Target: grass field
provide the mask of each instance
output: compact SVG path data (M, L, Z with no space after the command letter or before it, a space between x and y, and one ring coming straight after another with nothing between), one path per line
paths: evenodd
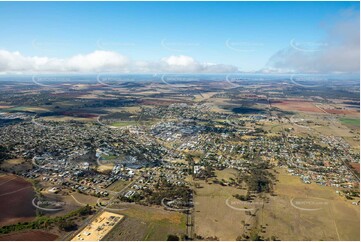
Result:
M299 178L288 174L284 170L278 169L280 173L278 176L279 181L275 188L275 192L277 196L270 197L270 202L266 204L257 218L259 225L266 226L265 237L276 235L278 239L283 240L360 240L360 235L359 227L360 221L360 210L359 206L352 205L351 202L336 194L336 189L329 187L325 187L314 184L305 184L301 182Z
M278 168L278 172L277 176L279 181L275 187L275 196L266 195L266 200L256 200L250 204L236 200L231 200L231 196L237 194L244 194L245 190L238 189L234 187L222 186L214 184L209 184L203 181L197 181L203 188L196 189L195 204L195 233L204 237L216 236L219 240L234 240L239 236L254 230L264 238L270 238L275 235L277 239L284 240L359 240L360 234L359 230L360 218L359 214L360 210L359 206L354 205L348 200L338 195L335 188L321 186L316 184L305 184L300 181L299 177L289 175L285 170ZM217 171L217 177L227 179L232 177L232 170L225 170L221 172ZM255 216L246 215L245 209L255 213ZM242 225L242 220L249 224L248 228ZM226 202L227 198L232 206L227 206Z
M341 123L347 125L359 127L360 125L360 119L346 118L340 118Z
M227 205L227 199L233 199L232 196L238 194L246 194L245 190L238 189L234 187L223 186L216 184L209 184L204 181L195 181L202 187L195 190L195 219L195 234L204 237L216 237L220 240L236 240L236 238L242 234L242 220L246 221L248 217L245 213L245 211L235 209ZM223 179L227 180L232 177L234 178L235 171L232 169L228 169L221 171L217 171L216 173L219 180ZM239 208L245 208L243 206Z
M130 183L130 181L119 180L117 181L108 187L108 189L114 191L118 192L120 191Z
M17 107L11 107L3 111L21 111L38 112L46 112L50 110L48 108L36 107L19 106Z
M26 162L23 158L20 158L16 159L12 159L6 160L1 163L0 168L1 168L8 172L23 172L27 170L32 168L32 166L31 162Z
M119 122L115 122L111 124L111 126L118 127L123 127L127 126L136 125L137 123L137 121L117 121Z
M184 234L186 230L186 219L185 214L177 212L166 211L163 207L159 208L153 207L149 207L133 204L126 209L118 213L126 216L103 240L143 240L162 241L166 240L169 234L180 235Z

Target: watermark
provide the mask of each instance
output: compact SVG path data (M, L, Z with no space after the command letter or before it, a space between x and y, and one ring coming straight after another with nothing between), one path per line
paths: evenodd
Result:
M331 84L331 86L333 82L325 75L319 74L292 74L289 78L289 79L293 84L306 88L314 88L326 85L327 84Z
M296 115L292 115L290 118L290 122L295 125L299 127L304 128L310 130L312 129L310 127L299 124L299 122L306 122L310 120L306 120L302 118L295 118Z
M191 94L196 94L201 96L202 97L203 97L202 93L198 90L194 89L194 85L192 85L186 82L195 82L199 81L199 77L195 75L189 74L162 74L160 78L161 82L165 84L172 89L176 91L180 92L187 97L193 98L192 97L194 96Z
M190 211L193 207L193 206L197 204L190 202L184 202L178 199L174 199L174 200L167 198L163 198L161 201L161 205L167 210L173 211L182 212Z
M65 208L63 208L66 204L66 202L60 201L62 202L56 201L51 201L41 200L37 201L37 198L35 198L32 200L32 204L34 207L43 211L51 212L55 212L63 210Z
M162 74L161 76L161 80L163 83L168 85L174 88L180 89L176 87L175 88L175 84L170 84L172 83L185 82L191 82L198 81L198 79L189 75L179 74Z
M166 39L162 39L160 43L163 48L170 51L180 52L184 52L188 51L193 48L201 46L199 45L201 44L196 42L182 41L170 41Z
M289 44L294 49L298 51L307 52L316 52L321 51L328 47L328 43L326 42L307 41L297 41L296 39L292 39Z
M263 206L264 203L261 201L245 201L239 200L235 198L232 196L231 196L226 199L225 204L230 208L234 210L241 211L253 211L257 209L257 207Z
M38 122L37 120L36 122L37 114L33 116L32 117L31 121L34 125L44 128L52 128L50 126L46 125L43 124Z
M323 209L328 206L329 206L329 202L324 200L325 199L317 198L292 198L290 201L291 206L299 210L306 211L318 211Z
M135 82L136 80L135 76L131 75L128 75L124 74L124 75L108 73L98 73L96 79L98 83L104 86L110 87L114 87L121 86L121 84L128 82Z
M99 115L96 120L96 121L99 125L107 127L113 129L117 129L124 130L130 128L128 127L133 125L123 126L116 126L103 123L101 120L102 115Z
M232 41L231 39L227 39L225 42L225 46L229 49L233 51L245 53L250 52L254 52L258 50L263 47L264 47L264 43L259 42L241 41Z
M32 82L37 85L44 87L58 87L65 83L70 83L71 81L71 79L67 77L49 76L32 75Z
M243 76L240 74L234 73L230 73L226 75L225 80L228 83L233 87L231 88L237 88L241 86L241 85L238 84L239 81L242 81Z
M121 208L112 208L110 207L115 205L118 206L119 204L113 201L113 199L108 200L110 201L102 202L100 197L98 200L97 198L97 206L101 207L100 208L104 210L116 212L119 211L123 211L128 209L127 207ZM116 193L115 197L114 198L116 198L116 196L120 194L121 193ZM104 203L106 204L103 204Z

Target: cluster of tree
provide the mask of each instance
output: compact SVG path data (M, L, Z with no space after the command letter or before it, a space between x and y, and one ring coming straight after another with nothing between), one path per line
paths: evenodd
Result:
M272 191L273 187L273 182L275 179L275 177L269 170L268 164L264 163L260 163L258 164L253 166L249 168L248 172L240 174L239 181L239 183L245 182L247 186L248 190L248 192L255 192L260 193L264 192L268 193Z
M79 227L77 225L74 221L68 220L63 220L59 222L59 228L62 230L67 232L75 230Z
M219 241L219 238L215 236L214 237L212 236L208 237L204 237L200 235L195 234L197 235L195 235L195 240L201 240L206 241L204 240L209 241Z
M167 236L167 241L179 241L180 239L177 235L173 235L171 234Z
M239 200L243 201L247 201L251 200L251 197L248 192L246 195L241 195L237 194L232 197L234 197Z
M147 203L152 204L160 205L163 198L173 199L177 198L185 203L187 203L191 197L192 192L190 188L184 185L176 185L168 182L164 179L161 179L155 186L156 190L146 190L147 195L144 197L147 197Z
M237 237L236 240L237 241L246 241L244 240L251 241L276 241L278 240L277 237L272 235L271 237L267 238L263 237L260 233L260 232L264 233L266 231L260 231L257 229L252 229L249 234L246 233L242 235Z
M54 225L58 225L60 229L67 231L68 230L74 229L74 222L71 220L79 217L92 214L93 212L92 208L88 204L86 206L71 212L63 216L51 217L45 217L47 216L37 218L35 221L27 222L20 222L16 224L8 225L4 226L0 228L0 234L6 234L12 232L31 229L46 229Z
M144 196L138 193L135 193L135 194L129 197L121 196L120 199L122 201L131 203L133 202L138 203L145 198L144 197Z
M11 155L9 153L9 149L7 147L0 145L0 165L2 161L3 163L3 161L11 158Z

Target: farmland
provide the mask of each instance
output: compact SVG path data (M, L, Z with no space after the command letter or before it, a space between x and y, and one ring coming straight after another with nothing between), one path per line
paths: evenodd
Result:
M11 175L0 175L0 201L1 207L0 222L0 226L2 226L19 222L30 221L34 219L36 215L35 210L31 203L31 202L35 195L32 184L19 177Z

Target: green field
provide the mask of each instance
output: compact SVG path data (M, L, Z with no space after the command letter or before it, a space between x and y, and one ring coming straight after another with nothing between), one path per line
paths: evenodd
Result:
M340 118L341 123L346 125L359 126L360 126L360 119L344 118Z
M112 155L102 155L101 159L102 157L102 159L107 161L114 160L117 158L118 158L118 156Z
M120 122L115 122L111 124L111 126L118 127L123 127L132 125L136 125L138 123L135 121L118 121Z

